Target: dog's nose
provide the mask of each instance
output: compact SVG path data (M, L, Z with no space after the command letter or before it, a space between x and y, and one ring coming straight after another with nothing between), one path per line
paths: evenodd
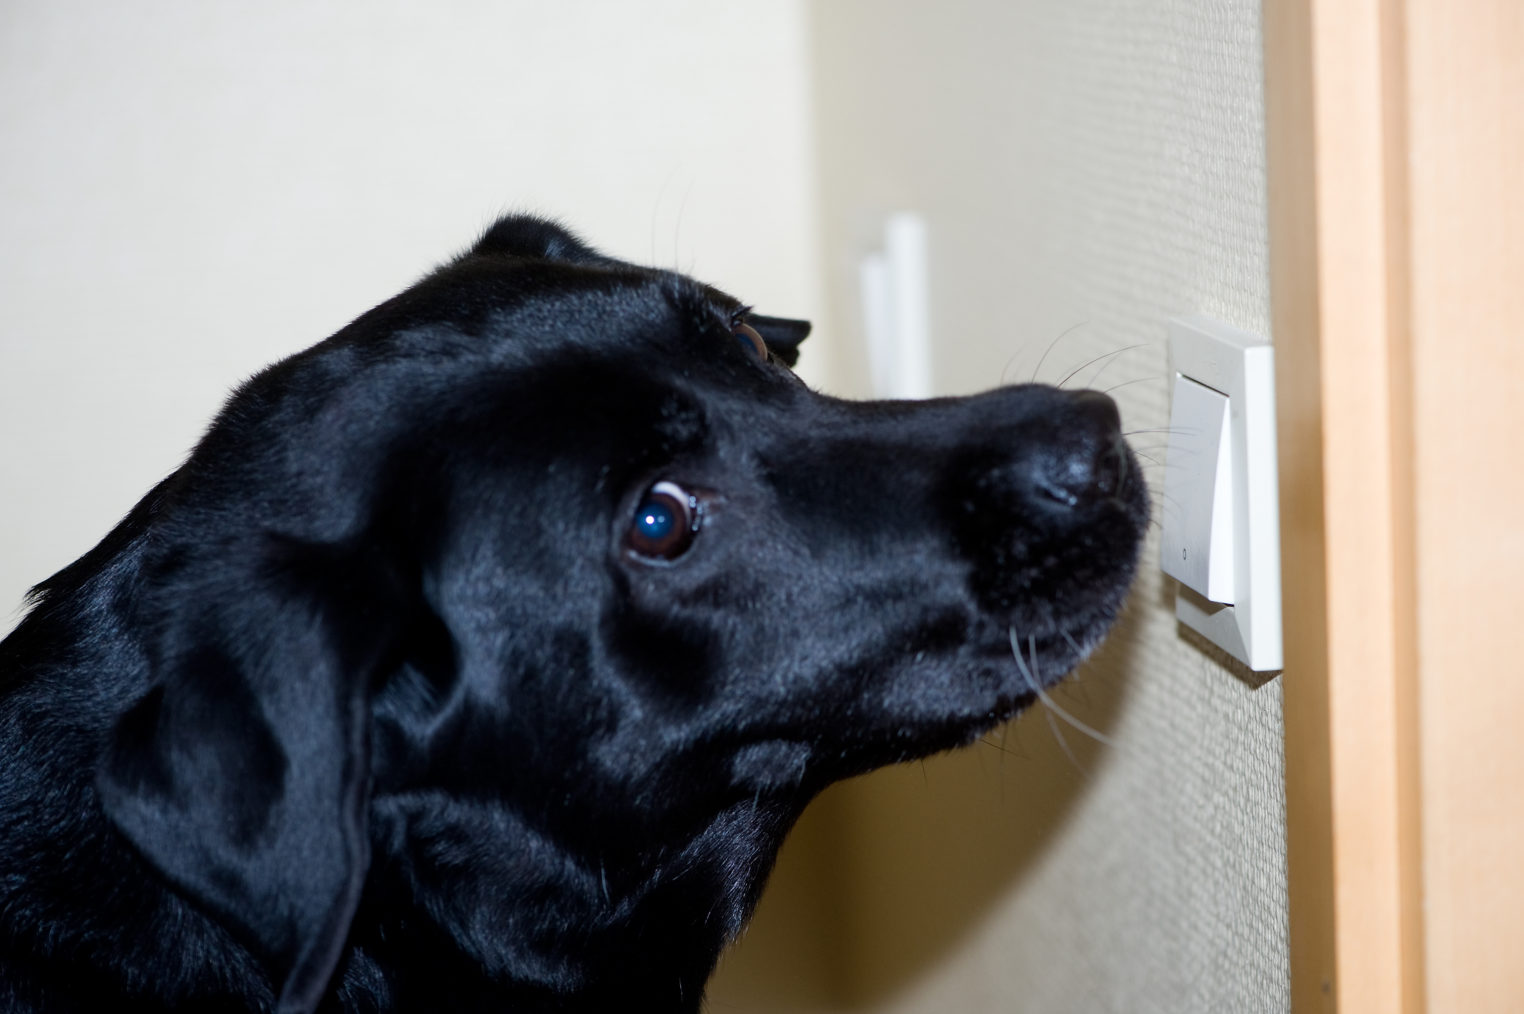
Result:
M1115 496L1122 481L1125 457L1121 441L1119 413L1113 399L1099 392L1085 390L1071 393L1064 421L1050 446L1028 459L1030 488L1034 495L1062 508L1076 508L1086 503Z
M1120 418L1116 403L1107 395L1099 391L1085 389L1068 392L1072 408L1093 420L1094 424L1111 431L1120 431Z
M1058 456L1043 462L1033 480L1033 493L1062 508L1077 508L1091 502L1113 498L1119 493L1124 473L1124 452L1118 440L1094 453L1087 452Z
M1126 477L1127 455L1120 433L1120 420L1116 404L1106 395L1092 391L1060 392L1050 390L1042 396L1047 405L1009 433L1012 443L1006 446L1002 462L987 475L985 488L1017 509L1058 519L1117 497Z

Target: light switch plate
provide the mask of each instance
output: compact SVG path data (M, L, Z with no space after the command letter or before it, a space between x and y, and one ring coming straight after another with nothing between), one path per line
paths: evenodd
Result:
M1223 456L1231 461L1232 557L1232 605L1216 602L1182 584L1177 585L1176 617L1255 671L1276 671L1282 667L1279 525L1274 400L1273 348L1266 339L1208 318L1195 316L1169 320L1169 349L1174 378L1184 377L1227 398L1229 453ZM1194 451L1171 434L1165 467L1167 472ZM1167 498L1160 508L1164 526L1183 521L1181 508ZM1160 545L1179 547L1182 537L1165 537Z

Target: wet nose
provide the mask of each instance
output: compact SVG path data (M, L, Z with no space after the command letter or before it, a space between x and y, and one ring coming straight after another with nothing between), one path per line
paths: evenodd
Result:
M1028 477L1032 494L1047 503L1062 508L1078 508L1088 503L1117 496L1125 465L1120 432L1120 418L1114 401L1106 395L1095 391L1070 392L1066 409L1055 425L1052 442L1030 454Z
M1120 418L1116 404L1109 396L1099 391L1089 390L1069 391L1070 403L1074 410L1089 418L1094 425L1113 431L1120 431Z

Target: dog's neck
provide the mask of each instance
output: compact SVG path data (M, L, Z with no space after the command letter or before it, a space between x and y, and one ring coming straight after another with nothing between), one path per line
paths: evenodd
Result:
M372 875L335 983L337 1010L600 1011L634 1008L695 1013L719 953L741 928L757 900L784 836L807 800L805 795L760 796L736 802L686 839L633 850L619 828L609 828L607 848L568 848L523 823L503 805L419 796L379 797L373 802ZM71 708L82 677L62 667L11 686L11 715L28 714L32 728L56 725L72 731L52 737L48 755L19 749L2 778L18 822L0 844L0 867L11 873L49 868L44 853L77 856L66 883L20 876L0 885L0 1009L19 1012L69 1010L70 999L117 995L155 967L154 988L192 1002L209 983L220 990L220 1003L242 995L252 1009L270 1004L275 990L253 955L167 887L104 822L93 791L100 731L76 726ZM127 701L147 683L140 659L80 657L79 665L124 673L119 683L82 683ZM96 964L87 938L100 927L118 934L110 966ZM451 853L471 836L468 829L495 826L503 833ZM46 782L30 766L45 760L69 777ZM0 739L14 745L24 726L15 724ZM424 978L409 981L399 969L427 970ZM52 940L50 957L31 944ZM97 709L110 714L123 704L114 701Z
M795 800L748 802L729 808L687 842L648 855L643 865L612 867L569 859L569 849L544 841L498 804L450 804L457 821L440 818L440 800L413 797L376 800L373 871L352 938L356 947L344 972L340 992L388 998L382 1009L407 1010L438 1001L441 980L451 982L453 1010L595 1011L635 1009L698 1011L705 983L723 947L736 935L755 905L782 840L801 808ZM511 854L460 849L459 827L484 823L514 822L512 839L522 842ZM397 978L394 968L446 969L416 983Z
M726 811L685 845L643 869L577 869L556 849L526 847L511 854L475 853L471 864L478 878L470 891L435 887L440 862L449 862L448 823L409 828L401 800L379 800L377 810L378 832L370 884L351 933L351 946L334 980L336 1010L401 1012L414 1010L599 1012L629 1008L696 1013L717 957L749 917L783 837L797 815L797 804L744 803ZM241 971L184 966L184 981L167 985L189 990L206 977L228 983L229 994L246 991L250 1004L267 1003L274 996L252 957L228 940L211 949L202 938L221 931L164 891L146 871L134 889L156 929L127 941L126 962L109 969L80 964L70 978L88 999L107 995L132 978L131 958L139 943L155 952L220 953L242 961ZM57 976L42 975L31 995L31 955L0 946L0 978L12 992L7 1010L50 1012L62 996ZM64 912L49 924L56 933L89 921L90 912ZM428 970L412 979L398 969Z

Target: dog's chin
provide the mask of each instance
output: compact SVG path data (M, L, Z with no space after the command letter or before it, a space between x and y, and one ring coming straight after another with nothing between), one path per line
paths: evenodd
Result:
M1061 563L1033 570L996 568L975 586L981 591L982 614L974 640L980 659L1001 659L1008 663L1019 693L1033 695L1057 683L1086 660L1107 635L1121 613L1134 577L1148 517L1146 490L1138 483L1124 501L1116 501L1114 515L1091 531L1085 553L1073 554L1073 547L1054 547L1050 555Z
M1118 608L1110 608L1083 621L1055 627L1008 622L997 632L995 623L961 657L943 663L959 674L955 678L972 691L963 706L940 721L930 720L915 754L922 755L967 744L1026 710L1089 658L1113 624Z
M974 656L982 663L997 663L1008 671L1018 691L1033 695L1058 683L1088 659L1105 638L1121 612L1132 574L1130 567L1122 579L1111 585L1109 594L1079 615L1063 617L1021 615L1019 611L985 616L974 639Z
M921 712L913 730L902 730L898 751L878 759L902 761L965 745L1029 708L1089 658L1120 616L1136 570L1138 553L1148 518L1146 493L1139 484L1096 537L1106 548L1099 568L1092 561L1079 572L1064 575L1000 572L987 573L982 613L964 646L940 659L927 659L923 687L934 687L930 694L947 707L939 714L932 708ZM1042 594L1033 595L1033 584L1043 586Z

